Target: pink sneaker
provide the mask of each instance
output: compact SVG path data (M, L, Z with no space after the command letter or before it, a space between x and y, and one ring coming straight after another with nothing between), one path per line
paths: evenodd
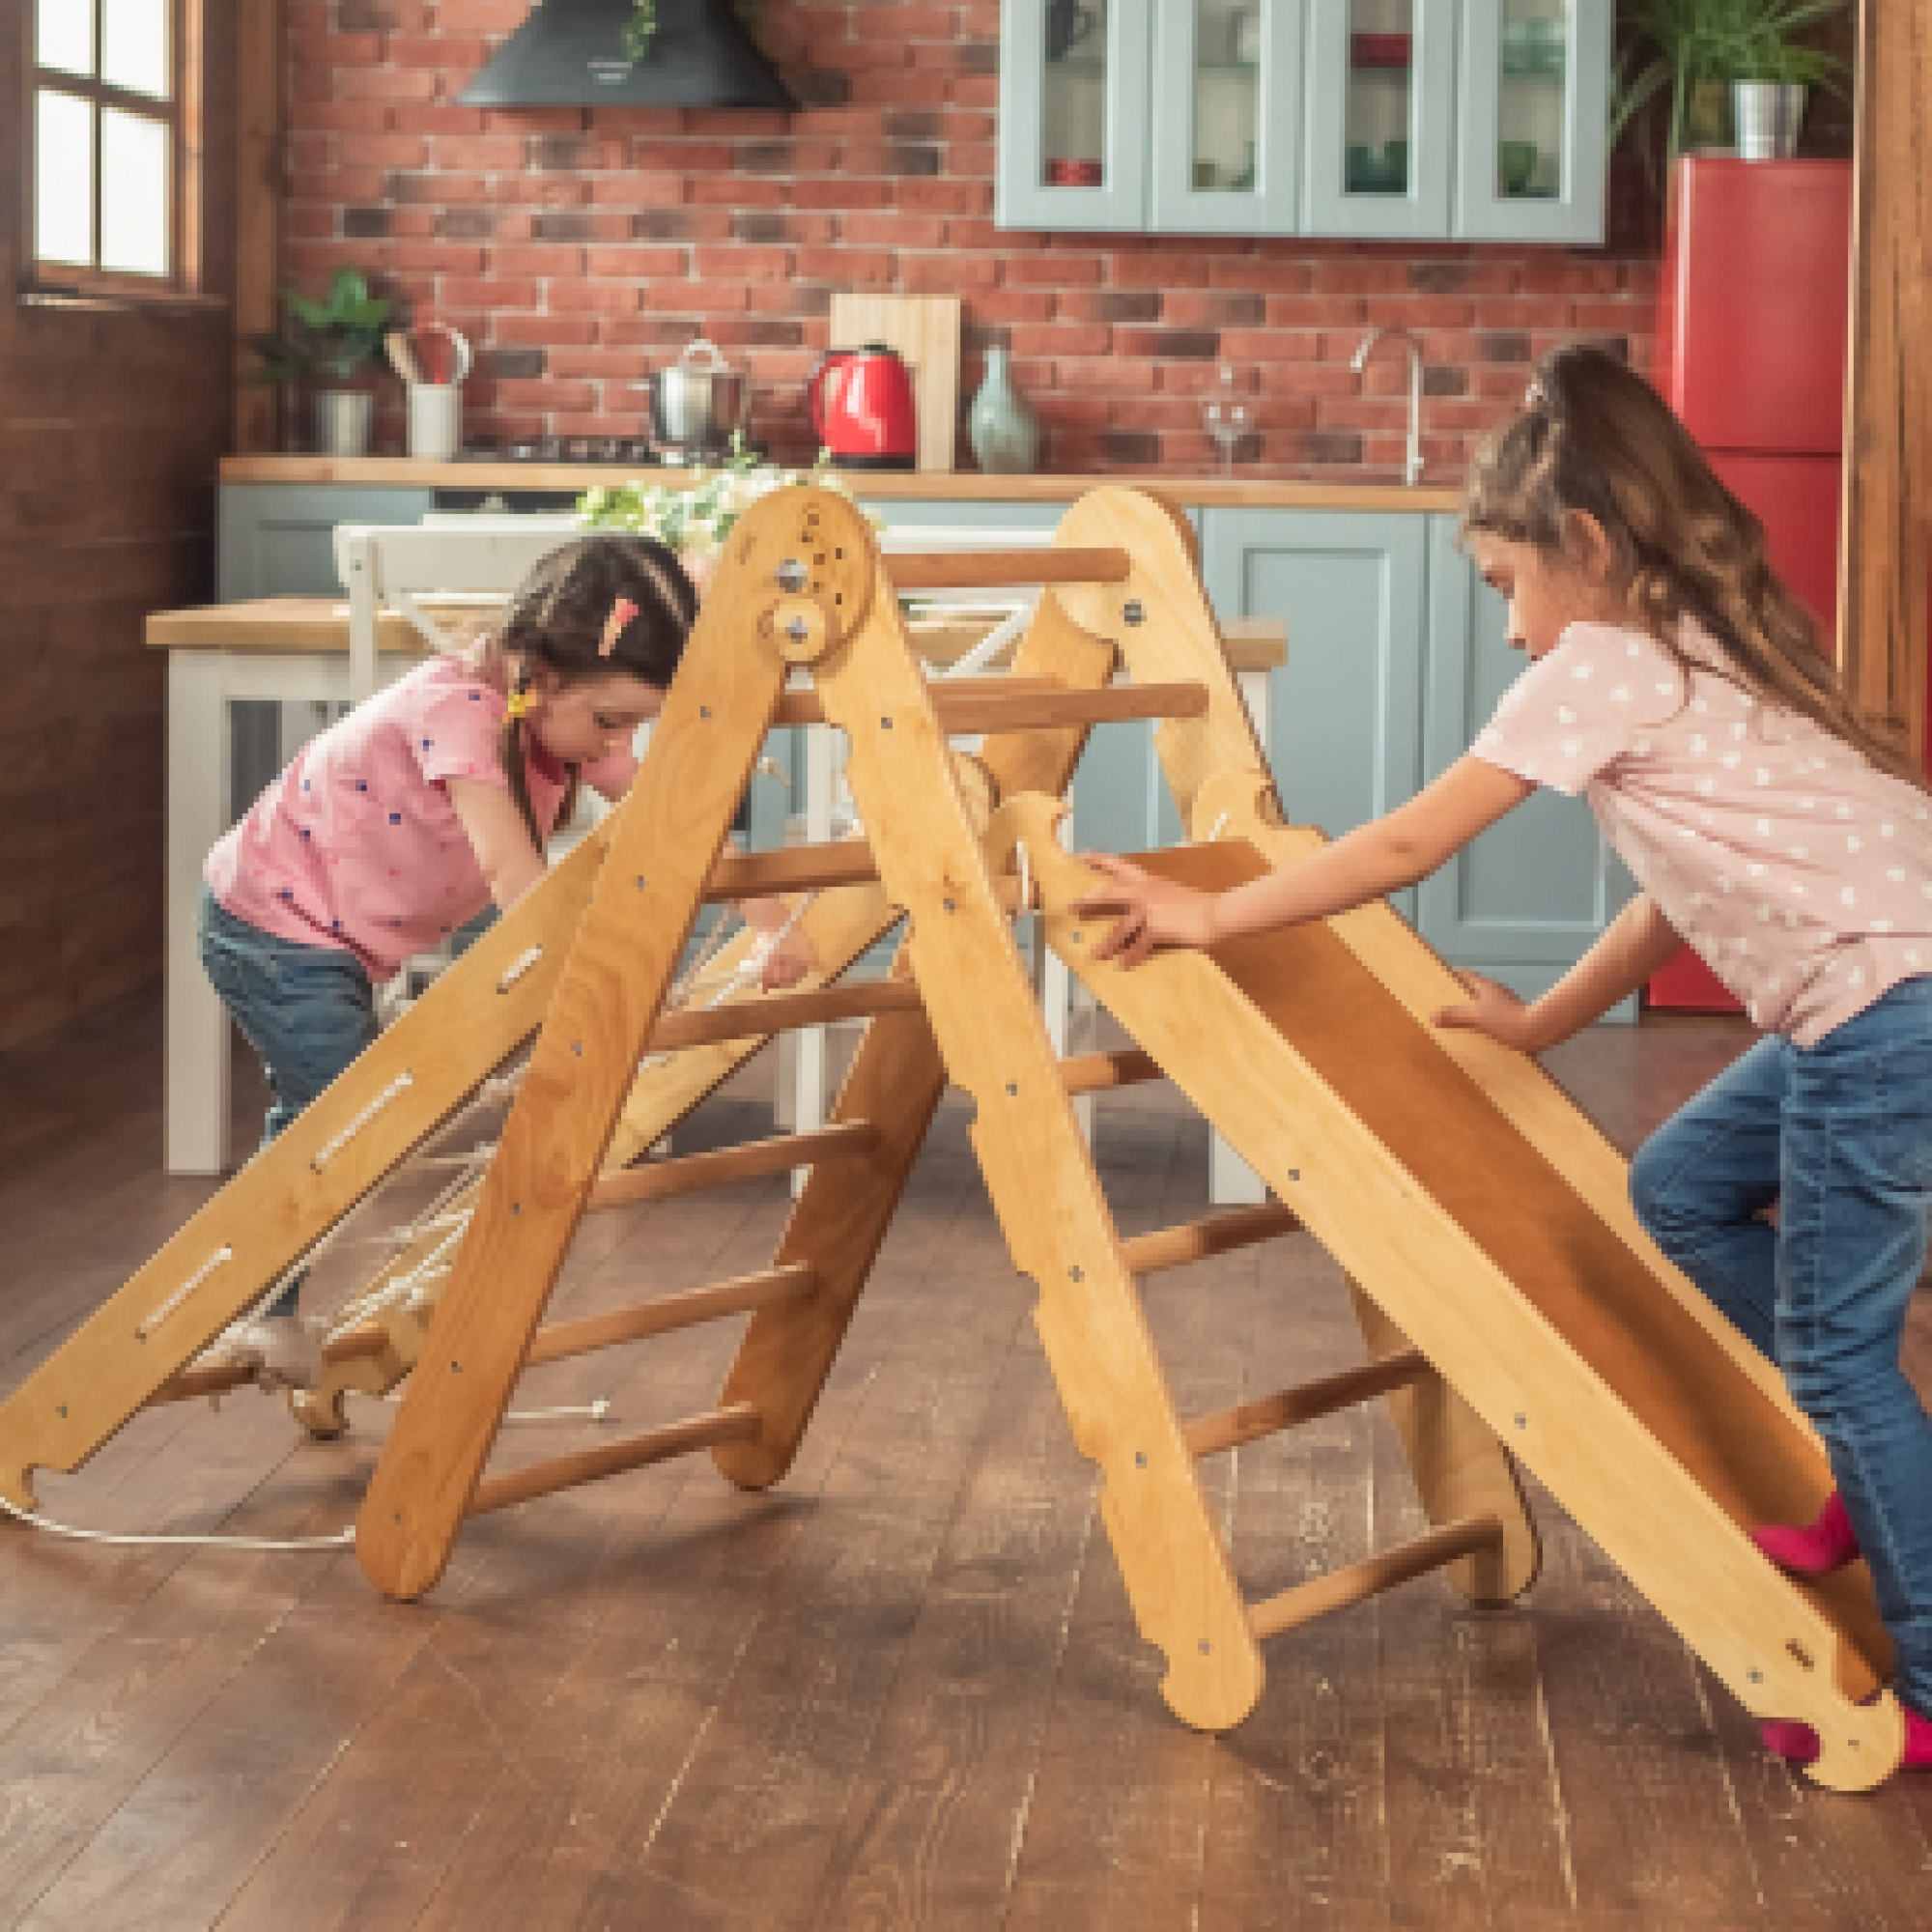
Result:
M1856 1536L1838 1491L1833 1491L1816 1520L1807 1526L1770 1525L1751 1532L1753 1544L1783 1570L1802 1576L1821 1576L1836 1570L1856 1559L1860 1553Z
M1761 1723L1761 1734L1766 1747L1776 1755L1795 1764L1810 1764L1820 1756L1819 1739L1811 1726L1795 1720L1768 1720ZM1932 1722L1910 1707L1902 1707L1906 1725L1905 1748L1897 1769L1906 1770L1932 1767Z

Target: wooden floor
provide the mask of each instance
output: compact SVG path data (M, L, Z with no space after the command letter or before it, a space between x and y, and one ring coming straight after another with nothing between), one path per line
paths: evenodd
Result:
M1751 1724L1598 1551L1541 1496L1546 1572L1520 1610L1477 1614L1432 1577L1275 1643L1262 1707L1230 1738L1190 1735L1164 1711L1029 1321L968 1150L962 1107L949 1101L791 1481L768 1496L733 1492L701 1457L478 1520L432 1600L407 1607L374 1598L350 1554L83 1547L14 1525L0 1529L0 1921L47 1928L708 1927L1151 1932L1286 1926L1921 1927L1932 1923L1932 1777L1860 1799L1824 1795L1764 1756ZM207 1193L159 1174L158 1003L138 1000L44 1047L0 1058L0 1378L11 1387ZM321 1536L351 1521L386 1413L363 1403L344 1442L307 1442L276 1402L254 1394L141 1418L78 1476L42 1481L50 1514L106 1529ZM1182 1411L1217 1408L1360 1357L1338 1275L1303 1239L1151 1278L1146 1299ZM1252 1595L1288 1586L1419 1527L1391 1435L1378 1412L1345 1415L1207 1465ZM579 1243L557 1305L585 1312L764 1264L786 1209L777 1183L608 1217ZM1551 1065L1625 1148L1745 1043L1734 1022L1653 1021L1574 1042ZM1207 1136L1163 1088L1102 1102L1099 1159L1127 1233L1204 1210ZM608 1395L632 1426L708 1406L735 1334L720 1328L534 1373L524 1401ZM689 1145L766 1130L749 1084L706 1108ZM519 1458L583 1444L594 1426L532 1422L512 1432Z

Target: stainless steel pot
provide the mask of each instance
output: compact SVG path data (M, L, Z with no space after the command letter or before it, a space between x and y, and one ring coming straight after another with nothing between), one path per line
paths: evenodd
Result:
M750 397L750 380L745 374L731 370L715 345L701 338L686 346L676 364L658 372L638 386L648 390L654 436L659 442L680 450L703 454L722 453L743 422Z

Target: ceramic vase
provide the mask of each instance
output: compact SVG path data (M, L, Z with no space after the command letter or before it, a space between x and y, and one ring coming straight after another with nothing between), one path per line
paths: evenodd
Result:
M987 350L984 378L969 412L969 440L982 472L1028 473L1036 468L1038 446L1037 418L1011 384L1009 350L997 345Z

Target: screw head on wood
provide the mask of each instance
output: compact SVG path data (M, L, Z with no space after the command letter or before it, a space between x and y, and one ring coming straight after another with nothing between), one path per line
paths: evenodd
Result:
M1137 626L1144 622L1146 613L1144 605L1137 599L1129 599L1123 607L1123 615L1128 625Z
M788 558L781 564L777 576L780 586L788 592L796 592L803 589L807 582L807 571L803 562L795 558Z

